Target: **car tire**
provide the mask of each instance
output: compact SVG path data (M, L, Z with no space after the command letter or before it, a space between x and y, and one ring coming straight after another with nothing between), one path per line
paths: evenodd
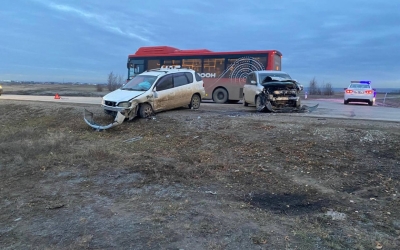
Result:
M247 106L250 104L246 102L243 94L243 97L242 102L243 106L247 107Z
M152 108L150 104L146 103L142 103L144 104L141 104L139 110L139 114L141 118L147 118L151 117L154 113Z
M198 94L194 94L191 99L191 101L189 105L189 108L194 109L199 109L201 101L201 99L199 95Z
M349 102L346 100L344 100L344 104L347 105Z
M261 107L260 102L260 96L256 96L255 105L256 105L256 109L258 112L262 112L265 111L265 106L263 107Z
M216 103L226 103L228 100L228 93L226 89L222 88L217 88L213 93L213 101Z
M297 100L299 101L296 101L295 108L296 108L300 109L301 105L301 100Z
M369 101L368 104L369 106L373 106L373 101Z

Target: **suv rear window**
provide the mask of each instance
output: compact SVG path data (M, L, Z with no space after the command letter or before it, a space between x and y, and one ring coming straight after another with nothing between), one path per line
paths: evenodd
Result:
M197 73L195 75L196 81L202 81L202 77Z
M172 74L174 75L173 79L174 77L174 87L177 87L188 84L188 78L185 76L186 75L181 73Z
M189 83L192 83L193 81L193 74L189 72L185 72L185 74L187 77L189 81Z

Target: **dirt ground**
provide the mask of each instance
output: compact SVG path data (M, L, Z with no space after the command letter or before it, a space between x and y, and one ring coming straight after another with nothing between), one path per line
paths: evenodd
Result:
M217 105L204 105L197 111L183 108L158 114L151 119L136 119L106 131L96 132L83 122L83 109L87 108L94 112L99 124L113 120L103 114L99 106L1 100L0 105L0 249L240 249L397 249L400 244L400 134L399 123L370 121L312 118L288 114L261 114L237 104Z

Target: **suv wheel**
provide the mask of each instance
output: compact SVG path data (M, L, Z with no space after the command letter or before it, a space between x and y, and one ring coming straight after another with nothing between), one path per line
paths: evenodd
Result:
M141 118L148 118L152 116L153 114L153 110L151 106L147 103L143 103L142 105L141 103L139 110L139 114Z
M194 109L199 109L201 101L201 100L200 96L196 94L194 94L191 99L191 101L189 105L189 108Z
M213 93L213 101L217 103L226 103L228 100L228 92L223 88L217 88Z
M261 105L261 100L260 96L257 96L255 101L256 109L258 112L262 112L265 111L265 105Z

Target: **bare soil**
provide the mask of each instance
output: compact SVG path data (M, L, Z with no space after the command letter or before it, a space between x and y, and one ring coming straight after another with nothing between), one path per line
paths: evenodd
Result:
M106 131L96 132L84 123L82 115L84 107L94 111L98 122L105 123L113 120L103 114L99 106L1 100L0 108L0 249L397 249L400 244L400 123L352 120L311 118L300 115L256 113L252 108L243 108L240 104L222 105L204 105L197 111L183 108L158 114L151 119L136 119Z

